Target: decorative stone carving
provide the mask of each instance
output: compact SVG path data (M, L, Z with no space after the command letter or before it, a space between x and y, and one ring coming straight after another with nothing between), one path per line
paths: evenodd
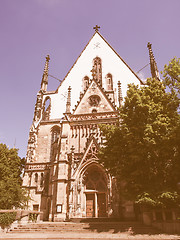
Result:
M41 116L42 106L42 93L38 92L37 97L36 105L35 106L34 117L34 121L38 121L39 120Z
M33 157L34 153L33 155L34 149L34 148L30 146L29 147L27 151L27 156L28 162L33 162Z
M92 106L97 107L99 105L101 98L97 95L93 95L91 96L90 96L88 100L91 107Z
M118 111L117 113L115 112L110 112L108 113L103 113L89 114L77 115L73 115L69 116L70 120L74 122L75 121L82 121L87 120L98 119L96 120L105 119L111 119L111 123L113 119L116 120L118 119Z
M27 162L33 162L34 160L34 154L36 145L37 137L37 128L36 130L33 124L30 129L28 143L27 154L26 159L27 157Z
M45 164L29 164L27 165L26 166L26 170L34 170L32 171L37 170L45 170L47 165Z

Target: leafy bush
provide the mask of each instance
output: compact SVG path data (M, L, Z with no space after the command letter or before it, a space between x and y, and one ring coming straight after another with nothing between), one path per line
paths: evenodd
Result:
M176 208L180 206L180 197L177 192L164 192L162 193L158 196L159 203L160 202L162 206L162 207L169 208Z
M38 214L34 213L30 213L29 216L29 221L36 222L37 220Z
M150 194L145 192L144 194L138 195L137 199L135 202L137 205L142 206L148 208L152 208L156 207L161 208L176 208L180 207L180 195L176 192L164 192L160 193L157 195L152 197Z
M138 195L137 200L134 202L140 206L151 208L156 206L157 205L157 201L154 200L149 194L145 192L146 193L144 193L140 195Z
M5 213L0 213L0 225L2 229L9 228L14 221L15 221L16 217L16 212L7 212Z

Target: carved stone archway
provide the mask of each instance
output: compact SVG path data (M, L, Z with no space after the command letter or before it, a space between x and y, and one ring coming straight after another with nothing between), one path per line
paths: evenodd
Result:
M86 205L85 203L86 209L86 216L87 218L98 217L107 217L107 206L108 198L107 200L108 194L108 179L107 175L98 164L91 164L91 165L87 167L83 174L83 180L82 182L84 186L84 194L86 201Z

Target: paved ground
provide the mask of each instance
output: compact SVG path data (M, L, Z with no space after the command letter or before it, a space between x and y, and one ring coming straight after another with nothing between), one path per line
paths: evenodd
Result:
M101 240L105 239L105 240L109 239L116 240L120 239L121 240L127 240L125 239L134 240L180 240L180 235L168 235L164 234L152 235L140 235L142 234L134 235L130 235L126 233L118 233L114 234L110 233L51 233L4 233L0 232L0 239L17 240L44 240L48 239L49 240L77 240L81 239L88 240L94 240L96 239Z

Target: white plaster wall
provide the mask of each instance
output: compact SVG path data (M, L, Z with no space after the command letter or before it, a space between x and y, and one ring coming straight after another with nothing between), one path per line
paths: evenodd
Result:
M91 72L93 59L97 56L102 59L102 74L103 86L105 89L105 77L107 73L111 73L113 77L113 86L117 94L117 83L119 80L121 83L123 99L126 96L127 86L130 83L140 84L139 80L124 63L112 49L103 39L97 32L90 41L89 43L78 59L74 66L70 71L66 78L62 83L58 90L58 93L50 95L51 101L51 119L61 118L62 117L66 107L66 100L62 95L66 95L68 87L70 86L72 87L71 96L71 109L73 109L79 99L79 95L82 90L82 80L85 75L89 76L91 80ZM99 43L99 47L95 47L97 43ZM116 97L115 101L117 102L117 95L116 93Z

